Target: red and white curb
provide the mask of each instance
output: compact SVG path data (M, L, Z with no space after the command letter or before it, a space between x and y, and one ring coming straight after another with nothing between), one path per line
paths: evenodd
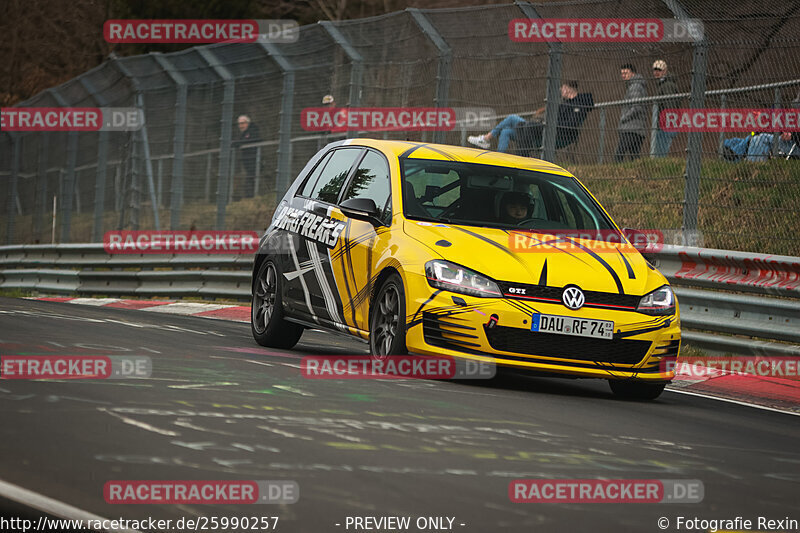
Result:
M678 374L667 390L677 393L692 394L765 409L800 415L800 381L777 377L771 377L729 373L719 370L705 368L700 372L680 373L684 365L677 365ZM250 306L177 301L137 300L106 298L38 297L32 297L26 299L104 307L130 309L187 316L195 316L248 323L250 319Z
M162 301L150 300L138 300L107 298L40 297L31 297L26 299L103 307L130 309L187 316L196 316L221 319L242 322L250 322L250 306L243 306L228 304L217 304L166 300Z

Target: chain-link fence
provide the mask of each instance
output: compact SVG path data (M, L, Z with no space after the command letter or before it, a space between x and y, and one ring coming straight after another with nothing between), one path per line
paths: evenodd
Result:
M726 159L730 139L741 138L753 146L751 133L682 133L667 135L657 127L659 107L732 108L790 107L800 92L800 2L774 3L767 15L757 2L646 0L581 0L535 4L525 2L470 8L430 10L409 9L374 18L303 26L295 43L214 44L172 53L111 59L81 76L19 105L27 107L140 107L147 122L139 131L1 133L0 138L0 190L6 200L0 208L0 237L9 243L95 242L112 229L264 229L280 195L314 152L340 134L312 133L301 128L302 109L319 106L327 93L342 107L416 107L491 108L497 121L512 113L533 120L538 108L545 107L542 143L533 153L563 165L583 180L623 227L698 230L709 247L800 255L796 234L800 227L800 165L782 155L783 132L768 132L768 150ZM515 42L509 38L509 21L522 18L599 18L698 19L703 22L705 39L688 42L606 43ZM594 104L573 143L559 143L556 120L562 83L576 79L579 93L591 93ZM488 127L463 123L453 131L364 133L360 135L467 145L467 136L486 133ZM645 118L635 128L642 141L636 156L620 161L620 148L636 152L620 134L620 116L634 104L645 108ZM627 83L619 75L623 64L634 66L645 92L635 103L625 99ZM243 141L236 119L247 114L261 134ZM652 69L657 60L667 64L658 74L675 84L665 97Z

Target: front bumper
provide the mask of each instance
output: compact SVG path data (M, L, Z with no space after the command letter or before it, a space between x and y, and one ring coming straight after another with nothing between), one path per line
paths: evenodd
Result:
M674 370L667 371L663 360L677 358L680 345L680 331L679 314L655 317L628 311L583 308L577 311L571 311L559 303L528 302L512 298L477 298L446 291L437 291L429 287L423 278L424 286L418 285L407 292L407 320L406 343L409 352L427 355L443 355L493 363L499 365L572 376L611 379L634 379L657 382L674 379ZM614 321L614 338L609 340L530 331L531 316L534 312L573 317Z

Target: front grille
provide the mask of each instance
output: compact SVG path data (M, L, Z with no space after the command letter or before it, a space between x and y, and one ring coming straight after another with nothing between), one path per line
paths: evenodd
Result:
M583 361L626 364L636 364L644 358L651 345L650 341L622 339L607 340L534 332L525 329L502 326L496 326L492 328L484 328L489 343L494 350L521 354L563 358Z
M506 298L553 303L561 303L562 287L556 287L501 281L498 285ZM612 308L624 310L635 310L642 296L583 290L586 302L584 307ZM508 292L511 287L518 289L524 289L524 294Z

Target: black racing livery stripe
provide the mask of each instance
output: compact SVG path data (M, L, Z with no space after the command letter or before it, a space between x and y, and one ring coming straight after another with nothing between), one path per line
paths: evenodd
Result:
M489 244L506 253L510 256L527 270L527 266L519 257L506 247L490 239L479 234L458 226L450 226L453 228L476 238Z
M350 258L349 252L345 254L340 254L342 270L344 281L351 313L353 327L358 327L356 320L355 307L348 280L347 262L349 262ZM348 220L345 230L345 246L349 246L349 235L352 225ZM355 277L353 276L354 291L357 290L355 282ZM335 254L331 254L331 259L333 262ZM352 273L352 264L350 264L350 269Z
M617 251L625 265L629 279L636 279L635 274L630 264L622 253L618 248Z
M538 283L538 285L545 286L547 285L547 272L548 274L547 265L547 259L545 259L540 276Z
M566 237L563 238L569 242L580 248L586 252L606 269L612 277L620 294L625 294L621 281L618 275L609 264L593 251L580 243Z

